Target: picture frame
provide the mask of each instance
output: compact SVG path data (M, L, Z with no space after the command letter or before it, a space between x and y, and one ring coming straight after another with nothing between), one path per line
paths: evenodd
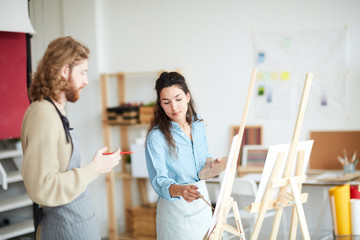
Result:
M259 167L263 168L265 164L266 158L268 151L268 147L263 145L243 145L241 162L241 166L244 167Z
M241 142L240 150L237 165L238 166L242 165L242 154L244 145L262 145L263 143L263 127L260 125L246 125L244 129L243 138ZM235 125L230 127L230 143L232 142L232 138L237 134L238 134L240 126L239 125Z

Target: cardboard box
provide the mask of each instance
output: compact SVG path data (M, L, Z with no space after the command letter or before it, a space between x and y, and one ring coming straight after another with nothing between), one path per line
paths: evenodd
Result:
M132 210L133 222L134 238L137 239L141 239L156 240L156 206L147 207L139 206L137 207L133 207Z
M152 118L153 118L154 107L149 107L141 106L139 109L139 119L140 123L145 124L146 124L150 123Z

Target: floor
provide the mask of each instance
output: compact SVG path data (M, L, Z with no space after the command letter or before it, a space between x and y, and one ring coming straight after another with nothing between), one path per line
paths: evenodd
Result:
M331 240L335 239L333 235L331 230L317 232L314 230L309 229L310 239L315 240ZM272 219L265 219L261 228L258 240L268 240L270 237L273 221L272 223ZM288 240L289 236L289 220L285 217L283 222L282 220L278 231L277 240ZM244 221L243 222L243 226L245 233L245 238L248 240L250 239L252 230L249 227L249 223ZM227 232L224 232L222 240L231 240L240 239L240 238L231 234ZM297 230L297 235L296 239L303 239L301 231L299 224ZM228 219L227 223L232 226L235 226L233 219ZM349 240L360 240L356 238L346 238ZM281 225L285 223L285 226ZM345 240L344 238L340 240Z
M31 234L28 234L17 237L9 239L7 240L35 240L35 238L34 233L29 233Z
M350 237L336 237L336 239L330 231L321 232L317 238L314 237L315 233L314 233L310 231L311 239L314 240L318 239L321 240L360 240L360 236ZM23 236L10 239L8 240L35 240L34 235L32 234L26 234L28 235L23 235ZM222 240L239 240L239 237L234 236L229 234L225 232L223 236ZM259 236L258 240L268 240L269 238L270 232L262 231ZM284 235L280 231L277 238L277 240L288 240L287 235L284 239ZM247 231L245 236L247 240L251 239L250 238L250 233L251 232ZM296 239L303 239L301 234L299 231Z
M331 234L333 233L325 232L321 234L320 235L317 239L322 240L335 240L334 236ZM261 232L259 235L258 240L269 240L269 238L270 232L266 233L267 232ZM228 235L230 234L225 233L222 239L223 240L239 240L239 237ZM283 234L279 233L277 239L278 240L288 240L288 236L287 236L284 238ZM296 238L297 239L303 239L301 233L299 233ZM360 238L345 238L348 240L360 240ZM248 233L246 233L246 239L249 240L250 238L250 234ZM311 236L310 237L311 239L315 239L313 235L315 235L310 233ZM340 239L341 238L336 238L336 240L340 240ZM345 240L346 239L341 239L341 240Z

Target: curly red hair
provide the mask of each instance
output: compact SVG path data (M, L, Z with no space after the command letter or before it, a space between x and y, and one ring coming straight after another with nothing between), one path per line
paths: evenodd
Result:
M67 37L61 37L54 40L50 43L43 57L40 61L34 74L28 92L30 100L33 101L41 100L46 97L50 97L58 101L61 92L68 90L69 86L68 81L62 77L60 73L63 66L68 65L71 71L72 67L77 65L83 60L88 59L90 51L87 47L68 35Z

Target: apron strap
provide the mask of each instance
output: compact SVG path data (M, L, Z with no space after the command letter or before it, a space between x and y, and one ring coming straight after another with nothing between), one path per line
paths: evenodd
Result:
M62 114L53 102L49 97L46 97L45 100L46 100L53 104L53 105L57 111L59 115L63 125L65 131L67 142L68 144L70 140L71 135L70 137L70 130L73 130L73 128L70 128L70 125L68 120L67 117Z

